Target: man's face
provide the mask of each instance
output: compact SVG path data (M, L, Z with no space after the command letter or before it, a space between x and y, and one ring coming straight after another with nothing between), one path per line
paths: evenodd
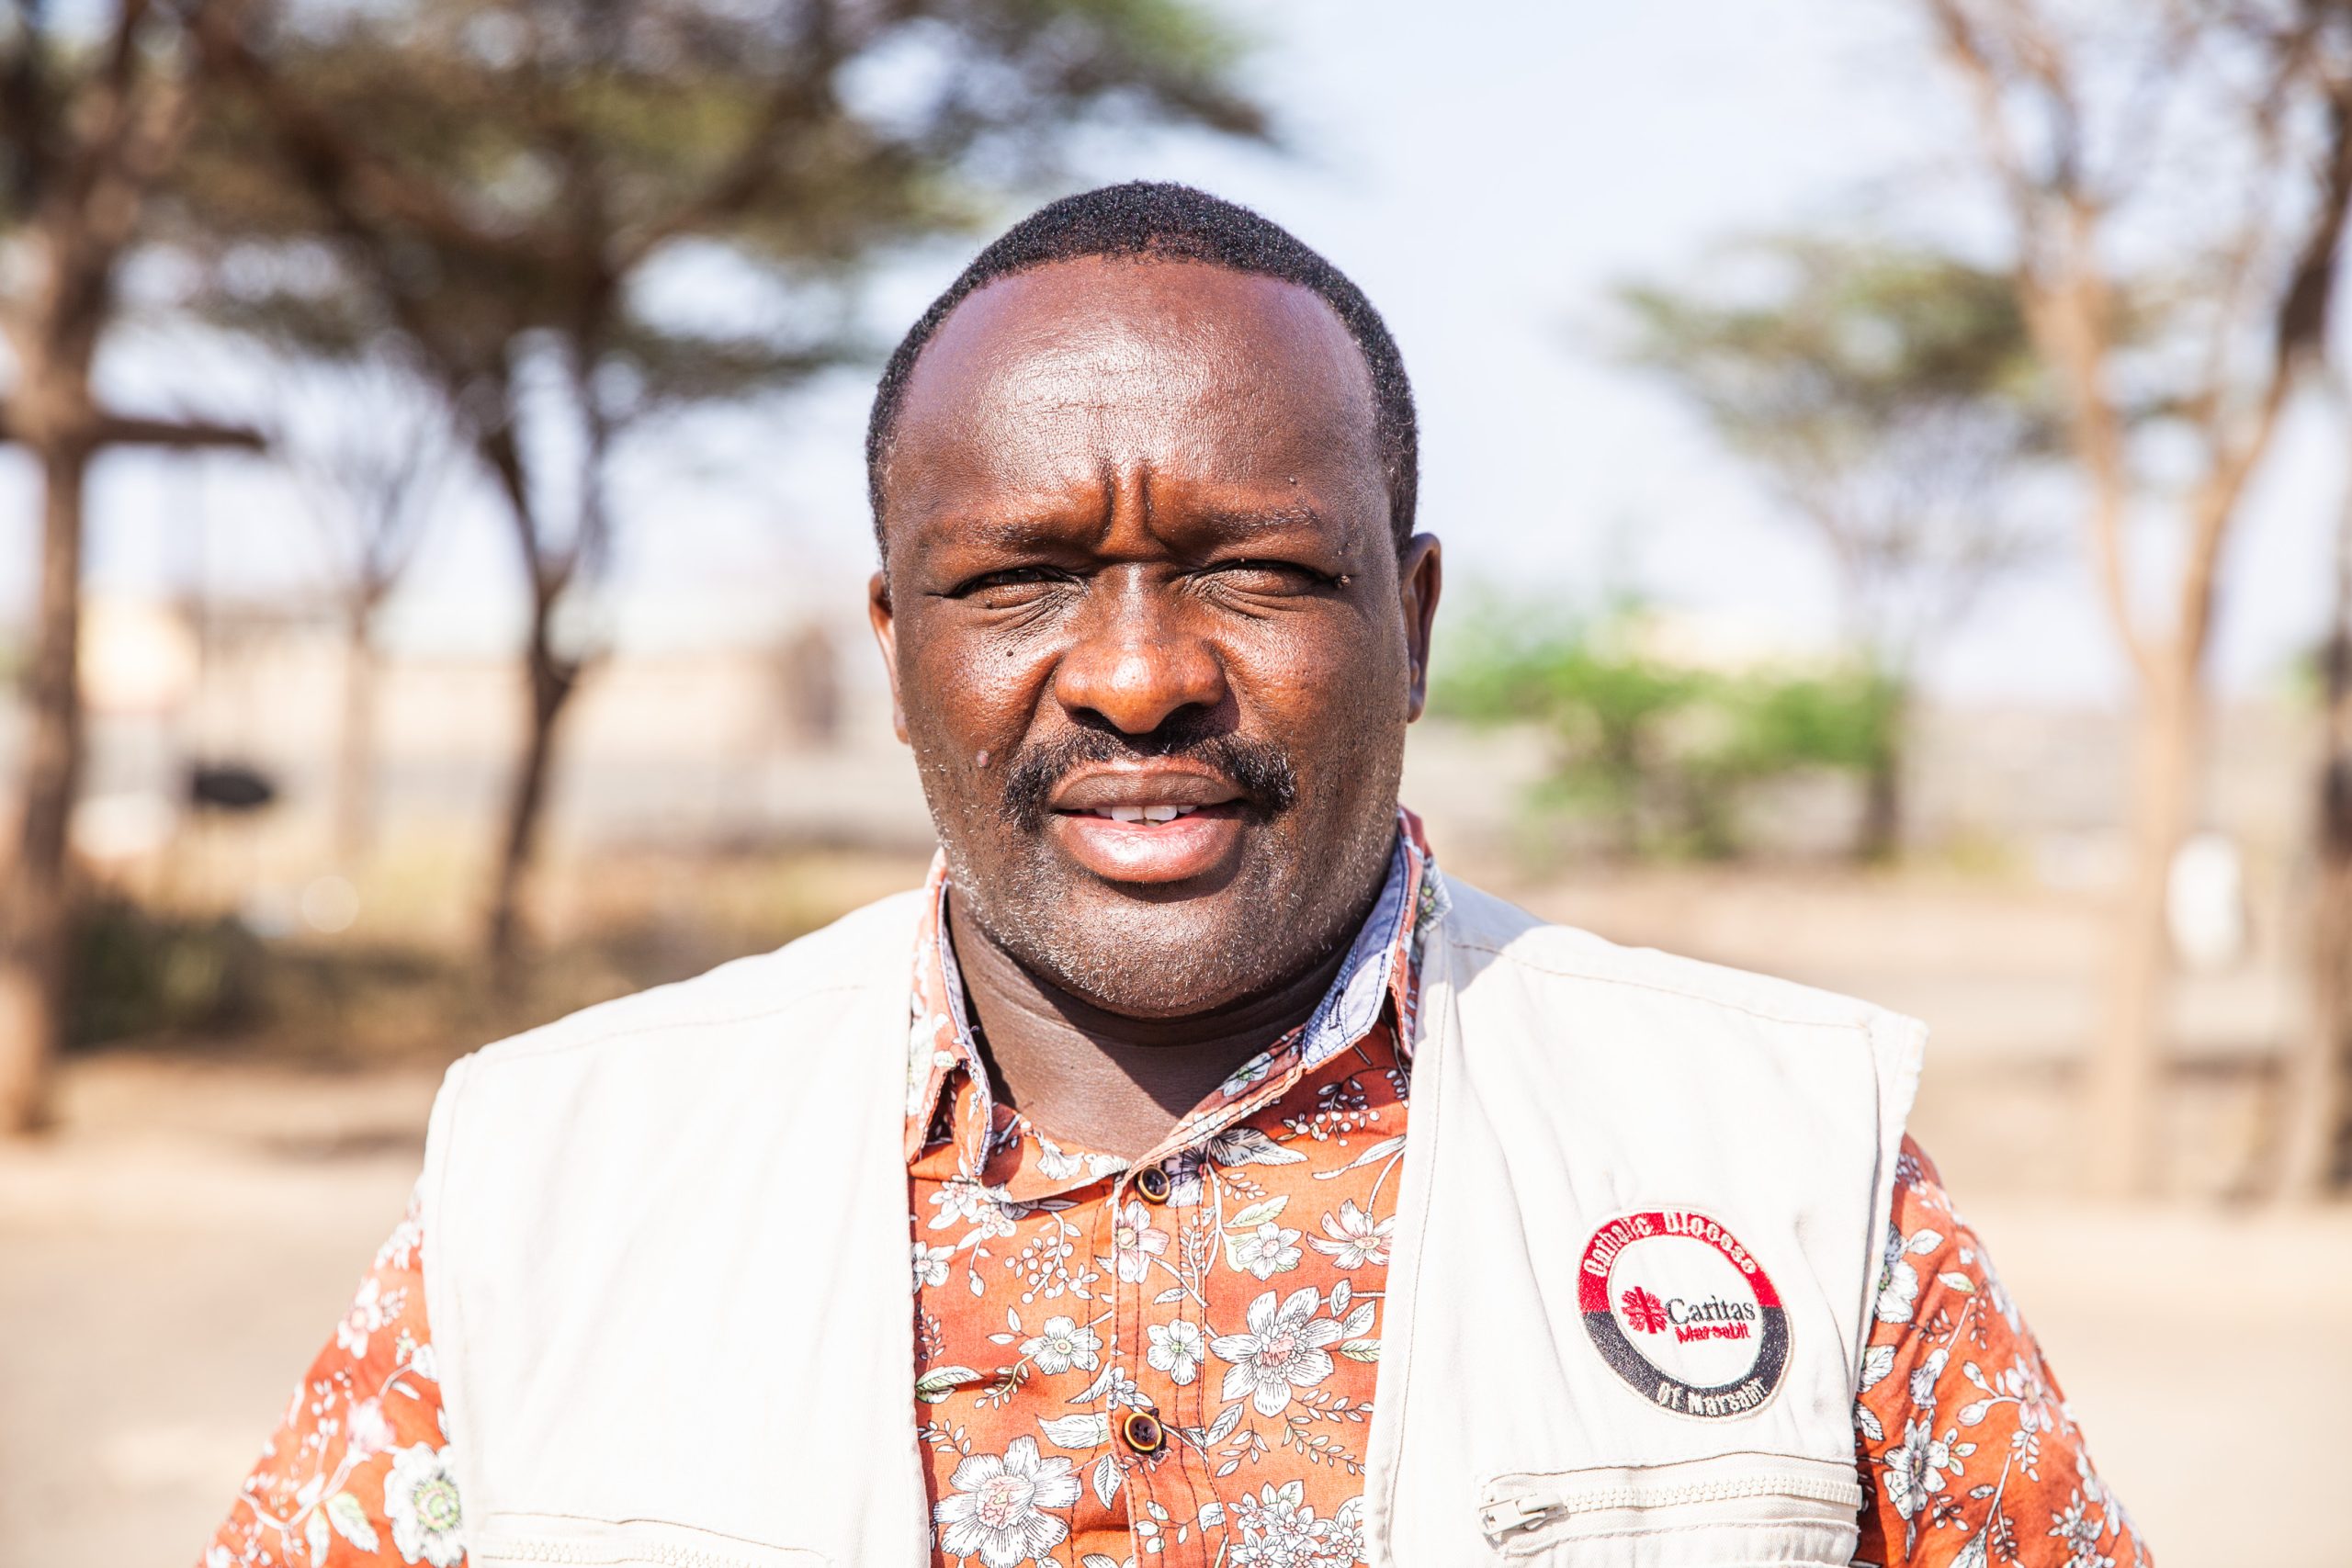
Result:
M986 286L960 304L924 350L905 393L883 492L887 568L874 579L872 616L963 911L1035 975L1108 1010L1137 1018L1185 1017L1265 991L1305 973L1344 941L1377 886L1389 853L1406 725L1420 711L1429 624L1440 587L1435 540L1419 536L1400 559L1393 540L1368 368L1340 321L1312 291L1292 284L1192 263L1091 259L1052 265Z

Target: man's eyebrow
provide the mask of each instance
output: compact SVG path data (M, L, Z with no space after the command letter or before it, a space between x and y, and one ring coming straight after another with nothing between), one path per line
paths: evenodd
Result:
M933 521L927 529L943 541L967 543L1006 550L1069 546L1074 534L1082 533L1088 525L1074 519L1016 513L991 515L965 515Z
M1206 509L1194 514L1201 525L1242 536L1300 528L1329 530L1335 526L1326 514L1311 505L1296 503L1271 508L1221 507Z
M1099 520L1013 513L999 514L966 515L930 524L941 539L1008 551L1069 547L1092 528L1101 526ZM1228 538L1245 538L1303 528L1318 531L1330 531L1337 526L1323 511L1304 502L1266 507L1220 506L1186 511L1183 522L1188 530L1213 531Z

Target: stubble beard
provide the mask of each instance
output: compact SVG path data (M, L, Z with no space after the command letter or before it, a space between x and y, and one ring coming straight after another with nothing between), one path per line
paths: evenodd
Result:
M964 834L944 835L949 874L964 908L984 935L1039 979L1107 1011L1132 1018L1182 1019L1275 989L1322 962L1352 938L1386 871L1395 839L1395 787L1402 759L1383 790L1372 792L1377 809L1309 796L1276 814L1304 827L1306 835L1290 857L1263 852L1279 847L1264 840L1227 887L1196 899L1154 899L1132 897L1062 864L1040 834L1026 834L983 816L977 829L1019 835L1023 852L986 874L972 862ZM1074 897L1085 882L1095 897Z

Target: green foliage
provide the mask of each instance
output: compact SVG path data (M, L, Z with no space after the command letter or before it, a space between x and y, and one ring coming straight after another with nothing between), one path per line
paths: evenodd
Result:
M1595 615L1524 608L1484 614L1456 648L1435 694L1437 710L1479 723L1533 723L1550 734L1555 763L1537 804L1599 825L1615 852L1728 857L1744 849L1743 807L1758 784L1808 772L1869 775L1894 755L1903 716L1899 684L1861 663L1816 668L1760 666L1725 671L1674 662L1644 646L1645 616L1637 605L1620 603Z
M1728 448L1747 459L1823 544L1844 595L1849 631L1883 670L1910 670L1922 647L1966 614L1987 587L2048 543L2029 488L2064 447L2063 414L2037 359L2011 277L1942 253L1860 240L1795 235L1731 248L1714 257L1702 284L1629 286L1619 290L1624 357L1653 373L1701 412Z
M874 351L856 331L849 287L879 253L981 220L1011 190L1053 175L1070 141L1103 122L1183 123L1263 136L1262 113L1227 85L1239 44L1189 0L926 0L878 8L831 0L774 6L697 0L399 0L359 6L287 0L239 32L211 31L206 52L220 80L175 178L167 236L209 265L205 303L216 319L311 353L353 355L387 333L408 342L476 414L497 419L509 402L519 349L535 336L561 340L609 425L678 404L790 387L829 365ZM738 310L718 318L698 301L714 285Z
M209 1032L251 1023L259 1013L264 950L261 942L232 916L183 916L149 908L116 894L96 897L80 911L74 938L74 1010L68 1023L69 1041L77 1046L147 1035Z
M2019 442L2047 450L2059 434L2010 277L1938 253L1799 235L1749 245L1720 259L1716 272L1753 272L1749 289L1679 290L1655 285L1630 285L1618 294L1634 326L1629 357L1671 376L1735 441L1773 454L1787 445L1875 441L1932 409L1993 405L2017 419Z

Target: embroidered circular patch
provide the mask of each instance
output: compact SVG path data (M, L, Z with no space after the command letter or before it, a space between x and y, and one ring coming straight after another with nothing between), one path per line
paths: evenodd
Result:
M1668 1209L1622 1215L1602 1224L1589 1240L1579 1265L1579 1308L1599 1352L1635 1392L1665 1411L1704 1418L1736 1417L1761 1408L1776 1392L1786 1371L1790 1340L1786 1312L1760 1262L1719 1221L1695 1211Z

